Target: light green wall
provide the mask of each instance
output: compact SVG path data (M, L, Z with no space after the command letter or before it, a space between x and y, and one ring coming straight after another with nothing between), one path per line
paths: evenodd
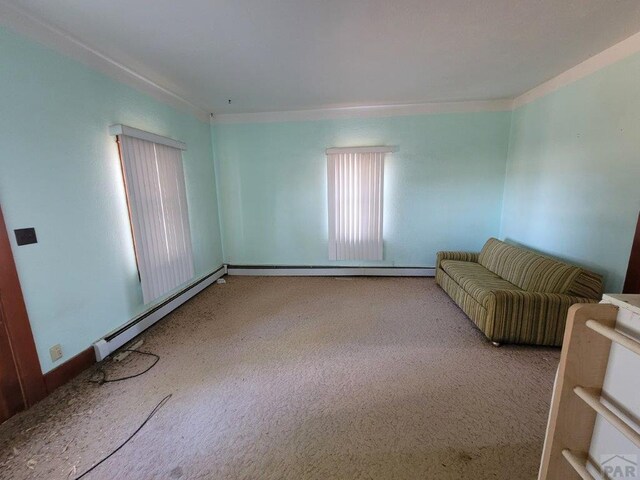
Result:
M512 112L486 112L293 122L213 125L203 123L82 65L0 28L0 88L3 94L0 119L0 197L43 370L52 369L48 348L60 342L67 360L99 338L144 311L135 264L116 146L106 128L118 122L186 141L184 161L197 276L211 272L224 261L236 264L329 265L327 255L326 150L328 146L397 145L401 150L387 158L384 202L385 260L376 264L403 266L433 266L438 249L478 250L489 236L498 235L605 273L609 292L621 290L640 201L640 53ZM35 226L40 243L17 248L12 229Z
M222 263L222 259L210 131L209 125L176 110L67 58L0 28L0 88L2 92L0 126L0 198L42 367L45 372L57 366L50 361L49 348L58 342L62 345L65 361L89 346L92 342L145 310L137 276L116 144L108 132L108 125L122 123L187 142L184 161L196 272L198 276L211 272ZM12 229L35 226L39 243L17 248Z
M606 291L619 292L622 288L640 204L640 54L635 54L514 111L510 137L510 149L501 233L505 238L589 267L605 275Z
M376 118L245 124L219 124L212 127L219 193L225 260L232 264L324 265L349 263L329 261L327 247L327 193L325 148L337 146L396 145L400 151L387 157L385 166L384 231L384 265L407 266L435 266L435 253L442 249L479 249L488 237L498 235L506 160L510 112L485 112Z

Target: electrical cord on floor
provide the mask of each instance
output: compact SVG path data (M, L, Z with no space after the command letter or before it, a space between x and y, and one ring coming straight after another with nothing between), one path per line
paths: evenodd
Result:
M172 394L169 394L163 398L155 407L140 426L119 446L109 454L73 480L78 480L84 477L91 472L96 468L107 460L116 453L122 448L138 433L166 402L172 397Z
M96 383L100 385L107 383L111 383L126 380L140 376L147 372L157 364L161 357L153 353L141 351L133 349L124 349L123 351L154 357L155 361L146 369L138 373L128 376L111 379L108 379L106 373L102 367L99 367L98 370L103 377L98 380L88 380L92 383Z

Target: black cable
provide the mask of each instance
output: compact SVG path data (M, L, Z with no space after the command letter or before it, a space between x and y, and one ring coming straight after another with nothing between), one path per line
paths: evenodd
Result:
M107 379L106 373L102 367L99 367L98 370L101 373L102 377L100 380L88 380L92 383L96 383L100 385L107 383L111 383L125 380L137 377L142 375L150 370L157 364L161 357L153 353L141 351L133 349L124 349L123 351L131 352L154 357L155 360L149 367L142 371L133 375L112 379Z
M74 479L78 480L84 477L108 459L116 453L128 443L146 424L157 412L167 401L171 398L172 394L169 394L161 400L151 412L140 426L119 446L109 454L79 476Z

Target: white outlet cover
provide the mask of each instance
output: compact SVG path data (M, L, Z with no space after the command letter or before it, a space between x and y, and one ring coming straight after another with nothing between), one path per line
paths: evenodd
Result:
M56 361L60 359L63 355L61 345L57 344L50 348L50 353L52 361Z

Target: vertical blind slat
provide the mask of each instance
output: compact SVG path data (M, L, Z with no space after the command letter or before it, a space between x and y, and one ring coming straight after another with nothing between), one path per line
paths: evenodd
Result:
M347 227L346 216L343 214L346 208L344 192L345 192L347 184L347 161L346 156L338 156L338 167L340 170L340 182L339 186L340 190L339 192L340 198L338 204L338 209L337 213L340 224L340 235L338 238L338 258L344 258L345 253L344 249Z
M381 259L383 255L383 244L382 233L383 217L384 179L384 157L382 153L377 153L377 162L379 173L377 180L378 185L379 197L379 207L377 212L378 218L378 223L380 231L380 234L377 238L377 245L378 249L377 254Z
M170 284L175 284L177 278L180 278L180 274L176 271L181 266L174 261L179 255L175 233L175 216L174 207L177 199L169 181L168 177L174 173L171 167L171 159L167 158L163 146L156 145L156 160L160 192L160 197L162 201L162 207L164 218L164 228L166 248L166 252L165 273Z

